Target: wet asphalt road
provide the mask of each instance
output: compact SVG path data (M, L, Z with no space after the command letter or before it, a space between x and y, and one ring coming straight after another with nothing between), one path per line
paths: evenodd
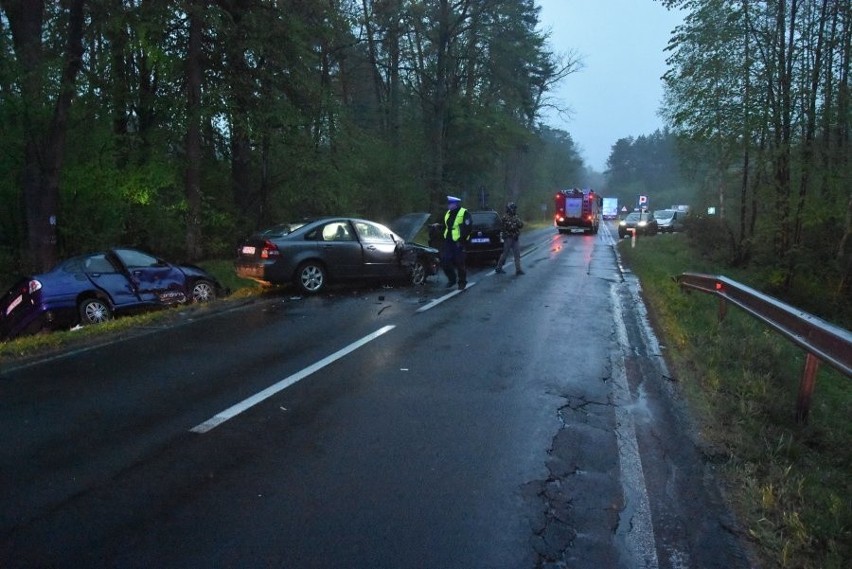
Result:
M0 567L332 567L337 568L748 567L734 523L723 507L708 464L690 438L656 341L650 332L634 279L620 269L610 233L562 236L547 228L525 237L524 276L496 275L488 267L473 268L468 291L445 290L443 275L422 288L358 288L305 299L281 293L222 311L203 312L183 323L96 348L81 350L40 364L0 368Z

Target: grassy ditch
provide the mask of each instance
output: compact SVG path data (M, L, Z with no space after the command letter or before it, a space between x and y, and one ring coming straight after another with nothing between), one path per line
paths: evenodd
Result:
M844 568L852 557L852 456L849 450L852 439L852 381L825 365L820 368L808 424L804 426L795 423L794 409L805 356L803 351L741 310L731 306L723 323L718 321L718 300L704 293L683 294L671 278L683 272L717 273L758 289L763 288L746 273L713 267L690 251L682 235L663 235L638 241L634 249L626 240L618 246L624 265L638 276L648 308L671 370L690 403L698 424L707 458L718 465L728 497L768 567Z

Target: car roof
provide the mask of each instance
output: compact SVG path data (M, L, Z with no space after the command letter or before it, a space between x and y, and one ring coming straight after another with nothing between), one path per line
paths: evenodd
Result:
M296 232L308 231L318 225L334 221L365 222L384 226L406 241L412 241L429 217L429 213L411 213L399 217L389 224L376 220L346 216L325 216L306 219L300 221L287 223L279 223L256 232L254 237L284 237Z

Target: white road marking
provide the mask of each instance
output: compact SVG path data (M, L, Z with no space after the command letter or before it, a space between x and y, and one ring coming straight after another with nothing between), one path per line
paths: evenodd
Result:
M613 284L610 289L611 302L618 341L620 349L611 355L616 424L616 436L619 452L620 477L626 504L620 515L619 526L616 533L623 541L632 562L641 561L641 567L648 569L658 569L659 563L656 551L656 543L650 508L650 503L647 490L633 417L629 409L632 402L624 363L629 344L622 314L622 306L617 291L617 285Z
M204 422L189 430L196 433L206 433L217 426L290 386L361 347L373 340L395 328L395 325L388 325L332 354L294 374L282 380L218 414Z
M424 312L453 297L465 291L457 289L447 294L446 294L419 308L416 312ZM468 282L465 289L466 290L474 286L477 283L475 282Z

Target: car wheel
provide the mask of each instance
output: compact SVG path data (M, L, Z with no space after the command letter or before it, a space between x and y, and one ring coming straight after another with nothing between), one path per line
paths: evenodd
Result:
M83 325L88 325L102 323L112 319L112 310L107 302L98 298L89 298L80 303L79 308L80 323Z
M216 300L216 289L213 283L207 280L198 280L193 285L191 293L191 298L193 303L197 303L210 302Z
M299 266L296 273L296 283L300 290L307 294L314 294L320 292L324 287L326 283L326 272L323 266L319 262L313 261L308 261Z
M426 267L422 260L417 260L414 264L411 269L411 284L415 286L423 285L426 281Z

